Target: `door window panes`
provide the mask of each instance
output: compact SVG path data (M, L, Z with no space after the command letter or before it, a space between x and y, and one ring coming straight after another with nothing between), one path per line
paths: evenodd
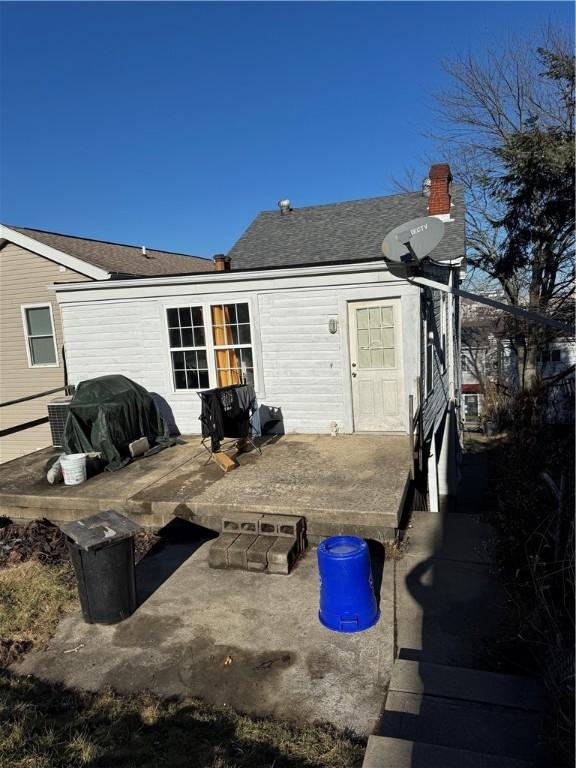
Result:
M396 368L396 361L393 307L383 306L356 310L356 322L358 366L363 369L369 369Z

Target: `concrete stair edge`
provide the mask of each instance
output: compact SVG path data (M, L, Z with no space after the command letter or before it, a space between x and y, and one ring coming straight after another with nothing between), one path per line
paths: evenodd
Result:
M393 666L389 689L414 694L456 699L538 712L546 710L546 694L541 684L531 678L422 661L414 661L398 658Z
M521 760L462 749L442 746L382 736L370 735L362 768L529 768L531 763Z
M537 713L489 704L389 690L383 715L378 731L378 735L417 742L522 760L531 760L544 754L538 738L541 726L542 716Z

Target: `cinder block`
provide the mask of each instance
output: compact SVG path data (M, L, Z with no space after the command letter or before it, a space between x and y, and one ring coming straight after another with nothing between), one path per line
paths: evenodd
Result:
M228 563L229 567L242 568L247 569L247 550L253 545L257 538L257 536L250 534L244 534L238 536L234 542L228 547L227 553Z
M273 515L262 515L259 521L259 531L260 535L276 536L276 525L275 520Z
M267 563L267 555L268 551L276 541L277 537L267 536L258 536L255 541L249 549L247 553L247 560L249 569L251 563L262 564L266 567Z
M261 535L274 535L284 537L296 537L302 543L305 530L305 522L303 517L296 516L276 515L262 515L259 524L259 531Z
M226 532L249 533L258 534L258 524L262 515L258 513L253 513L247 512L245 513L230 513L222 518L222 531Z
M269 573L284 574L288 574L300 551L297 537L291 538L283 537L278 537L267 553L268 569Z
M220 535L212 544L209 551L209 566L216 568L225 568L229 566L228 559L228 548L235 542L238 537L238 534L232 533L226 533Z

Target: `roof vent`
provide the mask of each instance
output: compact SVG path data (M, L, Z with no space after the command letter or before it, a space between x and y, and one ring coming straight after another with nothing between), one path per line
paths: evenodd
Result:
M422 195L427 198L430 197L431 189L432 182L429 176L428 176L423 179L422 184Z
M142 246L141 251L142 251L142 255L146 258L150 258L150 256L148 255L146 246Z
M292 209L291 206L290 201L291 200L285 199L278 201L278 206L280 210L281 215L285 215L289 213Z

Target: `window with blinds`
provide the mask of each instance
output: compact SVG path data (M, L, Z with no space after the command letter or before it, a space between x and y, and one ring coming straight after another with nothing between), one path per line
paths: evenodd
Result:
M249 304L244 303L216 304L207 307L199 306L174 307L167 309L167 320L174 390L193 390L247 383L254 385L254 369Z

